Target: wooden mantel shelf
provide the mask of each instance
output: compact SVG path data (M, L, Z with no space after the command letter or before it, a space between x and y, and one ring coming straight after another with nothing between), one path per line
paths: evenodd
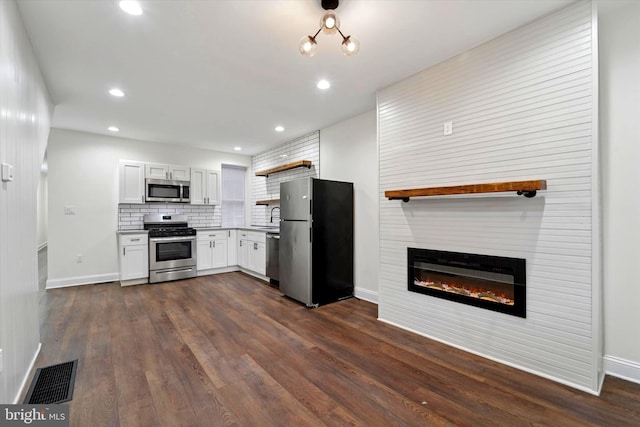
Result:
M546 180L531 180L529 181L519 181L505 182L463 185L442 187L432 187L426 188L385 191L385 196L390 200L401 200L405 202L409 201L411 197L433 196L465 194L503 192L516 191L518 195L523 195L528 198L535 197L537 190L546 190Z
M272 199L268 200L258 200L256 201L256 205L267 205L278 204L280 203L280 199Z
M293 169L300 167L304 167L311 168L312 162L308 160L301 160L299 161L283 165L273 168L261 171L255 173L256 176L263 176L267 177L271 174L285 171Z

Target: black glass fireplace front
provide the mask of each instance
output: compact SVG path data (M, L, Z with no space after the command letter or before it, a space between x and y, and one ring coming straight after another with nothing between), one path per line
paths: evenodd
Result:
M408 289L411 291L446 299L516 316L526 318L526 260L524 259L414 248L408 248Z

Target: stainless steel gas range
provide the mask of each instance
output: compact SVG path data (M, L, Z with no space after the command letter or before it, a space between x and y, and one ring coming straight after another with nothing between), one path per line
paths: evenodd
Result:
M196 229L188 227L187 215L163 214L144 215L144 229L149 231L149 283L155 283L174 280L196 277Z

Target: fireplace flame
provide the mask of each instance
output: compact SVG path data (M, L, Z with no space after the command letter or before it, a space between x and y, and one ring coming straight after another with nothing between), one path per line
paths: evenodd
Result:
M496 293L490 290L467 286L454 283L445 283L428 280L419 280L418 278L414 278L414 285L436 290L462 295L467 297L480 299L507 305L514 305L515 301L504 293Z

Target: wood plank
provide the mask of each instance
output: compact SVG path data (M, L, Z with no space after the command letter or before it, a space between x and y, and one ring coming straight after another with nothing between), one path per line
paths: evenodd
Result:
M255 173L256 176L268 176L271 174L285 171L293 169L300 167L304 167L311 168L312 162L308 160L301 160L269 169L260 171Z
M43 346L36 367L61 361L59 357L80 359L75 392L70 405L71 425L185 425L194 426L221 425L362 425L514 425L567 426L596 425L640 426L640 385L608 377L600 398L459 350L377 321L377 305L353 298L311 310L281 295L277 289L245 274L236 272L153 285L144 285L121 288L118 283L47 291L43 301Z
M256 201L256 205L267 205L278 204L280 203L280 199L271 199L267 200L260 200Z
M484 193L503 192L515 191L518 192L529 192L547 189L546 180L530 180L528 181L517 181L462 185L439 187L432 187L412 189L393 190L385 191L385 197L391 200L402 200L407 201L413 197L452 195Z

